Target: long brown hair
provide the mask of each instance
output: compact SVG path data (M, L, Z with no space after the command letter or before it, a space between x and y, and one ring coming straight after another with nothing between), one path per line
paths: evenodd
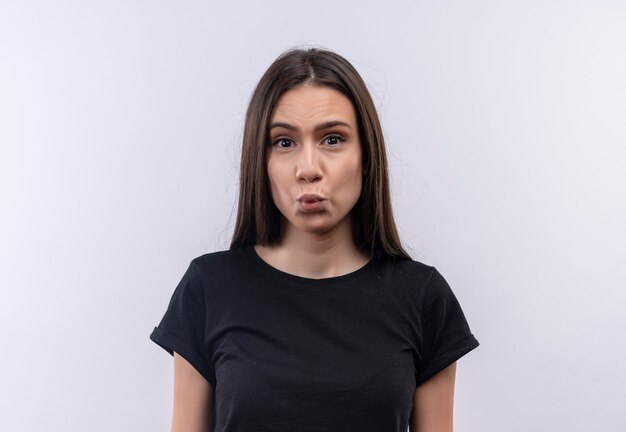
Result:
M281 215L271 198L266 162L267 143L269 139L269 123L274 108L281 95L288 90L305 83L331 87L345 95L352 103L355 109L362 149L362 162L363 184L361 194L351 212L353 240L358 248L376 257L384 256L412 259L401 245L392 212L385 145L382 130L376 109L365 83L354 67L343 57L331 51L315 48L293 49L284 52L271 64L258 83L251 97L245 119L240 170L239 198L236 224L230 249L256 244L271 245L277 243L280 233Z

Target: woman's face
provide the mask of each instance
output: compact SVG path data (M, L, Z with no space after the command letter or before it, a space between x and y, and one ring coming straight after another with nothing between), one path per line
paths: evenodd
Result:
M362 157L355 111L350 100L338 91L329 87L312 85L301 85L282 94L275 107L270 120L270 147L267 154L267 167L273 201L283 215L282 222L285 230L296 230L312 233L322 234L340 226L347 227L350 223L350 212L360 196L362 184ZM307 193L318 197L306 197Z

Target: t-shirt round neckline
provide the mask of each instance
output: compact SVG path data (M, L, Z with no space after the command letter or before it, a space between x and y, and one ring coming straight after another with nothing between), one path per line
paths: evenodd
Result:
M320 287L324 286L340 284L353 281L367 274L374 266L374 258L370 258L368 262L356 270L345 274L331 277L317 279L300 276L285 272L274 267L262 259L255 250L254 245L247 245L242 248L244 255L256 264L257 268L270 275L283 281L303 285Z

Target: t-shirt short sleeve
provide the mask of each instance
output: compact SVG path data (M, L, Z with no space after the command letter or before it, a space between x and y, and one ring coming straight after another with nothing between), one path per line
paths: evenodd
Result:
M215 375L212 367L206 338L207 318L207 311L204 284L196 263L192 261L173 293L167 309L158 326L154 328L149 338L173 356L175 351L184 358L211 384L215 386Z
M473 335L460 305L449 285L437 269L434 268L424 297L422 313L422 358L420 366L416 372L416 385L421 384L475 348L479 346L479 342Z

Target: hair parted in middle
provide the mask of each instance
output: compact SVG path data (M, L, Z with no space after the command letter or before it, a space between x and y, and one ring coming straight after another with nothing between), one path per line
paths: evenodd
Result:
M375 106L365 83L354 67L343 57L331 51L317 48L291 49L284 52L270 65L253 91L247 110L245 119L241 157L237 219L230 247L232 249L254 244L271 245L276 244L279 238L281 226L281 214L272 199L267 171L267 157L269 137L269 125L273 111L281 95L291 89L304 84L327 86L340 92L350 100L355 110L359 136L361 144L363 181L361 195L351 212L352 222L352 234L355 245L363 251L376 257L383 256L394 258L412 259L401 245L392 210L385 145L381 126Z

